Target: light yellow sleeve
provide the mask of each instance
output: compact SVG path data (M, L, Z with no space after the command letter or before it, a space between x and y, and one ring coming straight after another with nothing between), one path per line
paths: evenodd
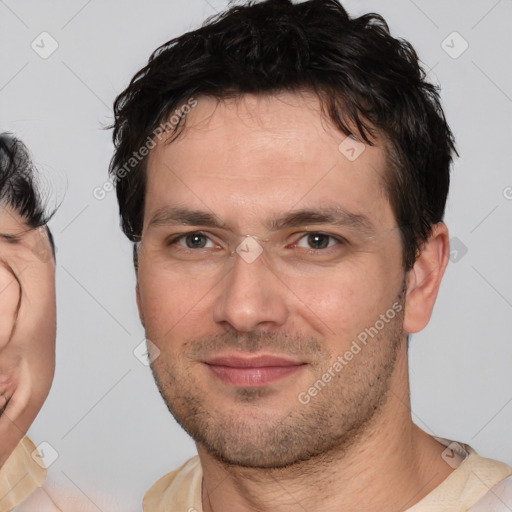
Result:
M25 437L20 442L4 464L0 469L0 512L9 512L29 496L33 491L41 486L46 478L47 471L35 446L29 438Z

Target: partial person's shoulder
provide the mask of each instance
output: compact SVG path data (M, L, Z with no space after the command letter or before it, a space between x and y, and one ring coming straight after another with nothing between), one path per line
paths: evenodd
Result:
M201 497L202 470L199 457L195 456L184 464L178 469L167 474L156 482L146 493L143 500L143 508L144 512L166 512L176 510L185 510L194 509L198 511L202 510Z
M44 488L39 488L30 494L28 498L22 502L19 506L15 508L13 512L62 512L62 510L58 507Z
M5 463L0 469L0 512L7 512L12 510L38 488L42 485L46 478L46 469L37 449L31 440L26 436L18 444Z
M485 499L494 488L512 475L512 469L505 463L480 456L473 448L468 445L436 437L435 439L446 447L442 457L454 470L443 482L420 501L407 510L407 512L458 512L478 510L480 512L493 510L484 505L483 508L475 508L480 501ZM510 511L510 508L501 509L497 507L496 512L503 510Z
M512 508L512 475L503 480L488 491L483 498L476 503L475 506L470 509L471 512L509 512Z

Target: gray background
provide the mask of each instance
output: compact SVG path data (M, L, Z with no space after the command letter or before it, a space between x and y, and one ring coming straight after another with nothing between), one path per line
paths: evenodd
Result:
M36 443L48 442L59 456L50 466L50 481L87 495L99 510L139 510L143 492L157 479L195 453L194 445L175 423L159 396L149 370L132 353L144 337L135 306L131 248L119 229L114 191L101 201L93 198L92 190L105 182L112 149L110 130L103 129L112 122L112 101L158 45L196 26L227 4L224 0L122 2L118 1L0 1L0 130L14 132L26 142L53 193L53 203L63 201L51 224L57 243L58 328L56 377L50 396L29 433ZM415 422L432 434L469 443L483 454L512 463L511 427L512 423L512 175L511 171L512 67L512 1L508 0L406 0L366 1L345 1L350 13L379 12L386 18L394 34L413 42L433 81L441 83L445 111L457 139L460 157L455 164L446 218L455 248L430 326L412 339L411 350L412 412ZM57 50L44 60L39 54L55 45L42 31L47 31L58 44Z

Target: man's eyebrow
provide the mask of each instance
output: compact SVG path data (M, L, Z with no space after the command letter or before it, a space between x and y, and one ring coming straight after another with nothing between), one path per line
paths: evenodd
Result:
M270 230L277 230L303 226L307 225L330 224L342 227L358 229L369 234L373 233L376 229L374 225L366 215L357 213L351 212L341 207L325 207L317 209L303 209L291 212L281 217L275 218L270 221L269 226Z
M309 225L330 224L342 227L358 229L369 234L375 233L376 229L374 225L366 215L351 212L341 207L325 207L317 209L304 209L293 211L279 217L274 217L266 222L267 228L273 231ZM149 226L181 225L200 226L225 229L227 225L211 212L177 207L163 207L156 211L149 222Z
M148 226L183 225L188 225L192 226L199 225L209 227L223 228L225 226L216 216L209 212L198 210L193 210L185 208L173 207L162 207L154 213L149 222Z

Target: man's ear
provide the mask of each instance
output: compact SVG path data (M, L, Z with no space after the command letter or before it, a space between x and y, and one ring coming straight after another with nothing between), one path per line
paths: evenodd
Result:
M142 302L140 291L140 289L138 281L137 280L136 289L136 298L139 315L139 317L143 326L144 327L145 327L145 323L143 311Z
M444 272L449 260L449 236L447 226L441 222L433 226L431 234L423 246L412 268L407 275L407 282L405 303L404 330L408 333L415 333L421 331L429 322Z

